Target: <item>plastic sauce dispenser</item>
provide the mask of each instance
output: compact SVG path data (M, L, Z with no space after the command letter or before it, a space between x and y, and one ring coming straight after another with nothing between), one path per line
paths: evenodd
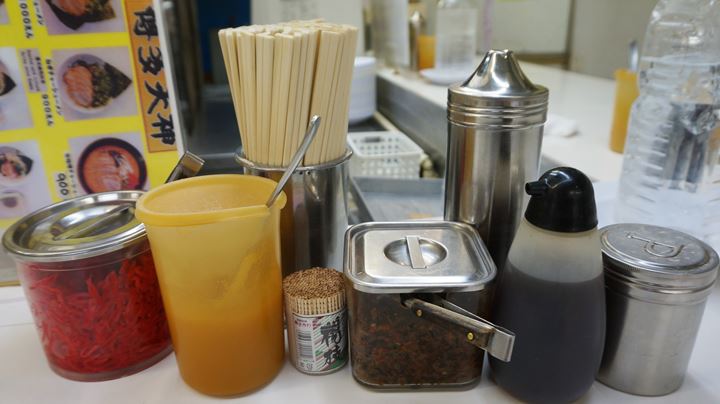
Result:
M545 173L538 181L528 183L525 188L531 199L510 250L505 272L501 275L493 308L493 321L514 331L518 337L511 362L505 363L489 358L496 383L520 400L535 402L569 402L578 399L590 388L598 371L603 351L606 318L602 260L593 187L589 179L580 171L570 168L556 168Z

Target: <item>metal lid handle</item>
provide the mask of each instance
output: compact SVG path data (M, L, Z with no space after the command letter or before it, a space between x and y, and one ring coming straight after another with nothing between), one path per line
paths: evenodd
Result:
M414 236L406 236L406 242L412 269L423 269L427 268L427 264L424 259L420 245L420 239L418 236Z
M408 298L403 301L403 305L413 311L417 316L447 327L453 328L464 333L466 341L484 350L497 359L507 362L511 360L515 337L513 333L495 325L443 299L440 299L441 304L449 308L442 307L417 298Z

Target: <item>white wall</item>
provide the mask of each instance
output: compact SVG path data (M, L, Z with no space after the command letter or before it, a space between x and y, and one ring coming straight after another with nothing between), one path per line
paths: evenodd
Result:
M497 49L509 49L523 53L565 53L570 6L570 0L490 0L492 38L491 47ZM488 6L487 0L474 0L478 9L478 50L484 53L484 35L486 31L484 12ZM435 5L438 0L421 0L428 12L428 26L432 33L435 29Z
M329 22L351 24L359 29L357 48L358 55L364 50L364 28L362 12L362 0L251 0L251 20L253 24L269 24L295 20L322 18Z
M497 48L505 48L513 50L519 53L565 53L570 7L570 0L494 0L494 7L492 31L492 47ZM599 3L605 0L594 0ZM483 2L479 1L481 8Z
M647 23L657 0L576 0L573 39L571 45L571 70L582 73L611 78L615 69L628 66L628 44L632 39L636 39L642 43Z

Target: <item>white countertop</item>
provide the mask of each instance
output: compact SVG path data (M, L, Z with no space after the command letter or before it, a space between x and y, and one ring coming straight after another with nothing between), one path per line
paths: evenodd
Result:
M543 85L550 90L549 113L576 121L579 133L571 137L547 136L543 139L542 154L557 163L578 168L597 181L618 180L622 164L622 155L609 150L610 131L614 101L615 83L611 80L585 75L529 63L521 63L522 68L532 82ZM447 87L430 84L417 74L405 72L398 73L390 69L379 69L378 75L444 108L447 102Z
M157 403L193 403L216 402L221 400L197 393L183 383L176 368L175 358L172 354L161 362L143 372L113 381L86 383L67 380L53 373L47 365L21 287L0 287L0 403L66 403L70 404ZM363 388L352 379L349 365L335 373L324 376L311 376L300 374L287 361L280 374L266 387L246 396L223 400L223 402L280 404L295 403L331 404L404 403L502 403L515 401L489 380L486 365L481 381L477 387L464 391L442 391L377 392ZM582 402L589 403L707 403L720 401L720 346L717 342L720 338L720 288L715 287L714 293L710 296L686 380L680 390L668 396L653 398L638 397L618 392L596 382Z
M190 403L221 402L275 404L303 403L326 404L410 403L414 404L437 403L508 403L517 402L490 381L486 365L480 383L473 389L462 391L431 391L386 392L367 390L353 380L350 365L335 373L323 376L309 376L296 371L287 361L278 376L267 386L246 396L229 399L219 399L202 395L184 384L177 370L175 358L172 354L157 364L137 374L111 381L88 383L67 380L53 373L47 364L21 287L0 287L0 403L57 403L61 404ZM709 298L685 382L679 390L667 396L651 398L628 395L595 382L581 403L703 403L720 402L720 309L720 285L716 285ZM616 183L612 182L595 183L600 227L612 223L612 204L616 191Z

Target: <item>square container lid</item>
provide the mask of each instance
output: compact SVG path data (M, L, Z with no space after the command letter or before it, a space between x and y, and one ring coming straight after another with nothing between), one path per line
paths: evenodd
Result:
M345 255L344 272L354 289L368 293L419 293L460 292L481 290L495 277L496 269L480 236L471 226L462 223L439 221L412 221L408 222L374 222L355 225L348 229L345 238Z

